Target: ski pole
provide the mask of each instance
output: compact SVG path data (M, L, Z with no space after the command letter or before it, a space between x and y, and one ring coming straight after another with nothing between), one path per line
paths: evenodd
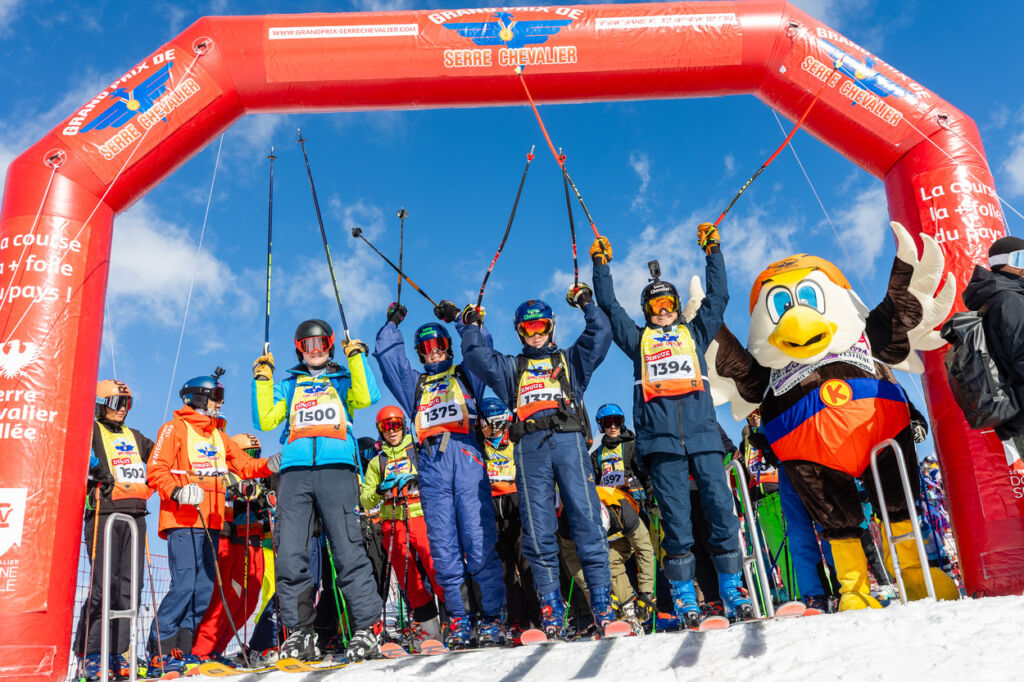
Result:
M349 633L347 621L347 607L342 593L337 584L337 573L333 555L333 551L329 539L325 537L325 542L332 574L332 583L335 600L336 609L339 620L339 632L342 636L343 640L343 645L347 646L349 638ZM345 617L343 620L342 613L344 607Z
M403 270L404 242L404 220L408 217L408 213L404 208L400 208L396 216L400 219L400 233L399 256L399 270ZM402 277L399 273L397 280L397 292L396 303L400 305L401 301Z
M794 127L781 144L772 154L744 184L714 223L715 227L719 226L721 222L742 195L758 177L774 160L789 143L795 134L800 128L813 107L820 97L830 79L826 78L811 102L797 121ZM835 62L833 68L833 74L838 69L839 63Z
M486 272L478 295L477 306L478 310L481 305L485 287L493 269L505 245L516 214L517 208L530 164L534 158L534 152L535 146L531 146L531 150L526 157L526 162L516 195L509 219L502 239L498 248Z
M239 645L243 659L247 668L251 667L245 645L243 643L236 627L224 592L219 566L217 547L213 543L212 537L201 509L196 505L196 510L200 520L213 555L214 572L217 586L222 600L222 605L229 624L232 629L236 641Z
M244 617L243 628L243 637L246 647L249 641L247 628L249 619L248 590L248 585L251 544L248 533L248 528L251 522L250 514L251 510L250 501L246 496L246 535L244 539L245 556L243 563L243 612Z
M406 554L405 589L405 598L411 618L409 619L414 621L415 616L411 603L408 598L409 590L409 586L410 568L415 565L411 558L412 555L410 547L410 514L408 500L407 496L402 497L405 513L404 517Z
M574 274L574 289L579 287L579 272L576 237L573 214L568 184L568 175L563 165L562 171L563 181L571 239Z
M274 154L273 146L271 148L270 155L267 157L270 161L269 184L267 246L266 302L265 325L265 336L263 354L268 355L270 347L270 315L271 293L271 269L272 235L273 195L273 173L274 161L277 157Z
M653 523L655 532L656 544L656 548L654 582L652 596L654 600L652 620L652 633L657 633L657 613L658 615L657 601L658 569L661 561L660 538L658 519L658 515L654 514Z
M275 582L273 601L274 601L275 619L274 630L276 648L280 651L282 629L284 630L285 638L287 638L287 632L281 618L278 592L276 588L277 576L277 564L278 552L276 538L276 490L275 490L271 508L268 512L268 518L270 527L271 543L274 564Z
M388 549L385 555L385 561L383 575L383 581L386 585L386 590L383 598L382 621L384 622L386 631L387 607L391 589L390 572L394 563L391 559L391 555L394 547L394 540L396 523L394 517L394 507L392 506L391 530ZM378 590L384 589L384 585L379 585ZM383 527L383 519L381 522Z
M572 598L575 581L575 577L573 576L570 583L570 588L567 601L567 605L564 611L562 628L564 633L565 627L566 629L569 614L569 610L572 606ZM577 619L576 625L579 629L579 622Z
M99 490L100 485L98 482L94 489L94 493L96 501L96 508L93 520L94 524L92 543L91 547L90 570L90 583L87 595L86 607L85 611L86 617L82 647L81 657L79 663L79 674L84 676L84 661L88 647L88 638L91 615L91 598L93 589L95 574L95 562L98 536L99 520L99 516L101 504L101 498ZM106 584L101 587L107 589Z
M301 130L298 130L298 139L303 155L311 190L314 206L332 281L335 293L346 342L351 340L350 334L344 312L337 280L319 205L310 166L304 144L305 140L301 134Z
M544 123L523 76L524 66L517 66L515 72L519 77L521 83L530 105L540 126L545 139L555 159L559 166L563 171L565 179L572 188L580 204L584 211L596 238L601 236L591 215L584 202L581 194L569 175L565 163L566 156L557 151L557 153Z
M361 239L393 269L397 272L402 279L403 279L432 304L436 307L436 302L428 295L397 266L372 244L363 234L362 228L358 227L352 227L352 236Z
M153 617L157 634L157 650L160 660L163 661L162 644L159 636L160 632L157 609L157 604L155 596L155 587L152 570L152 563L147 533L144 541L147 565L147 570L149 579L151 596L151 603L153 610Z

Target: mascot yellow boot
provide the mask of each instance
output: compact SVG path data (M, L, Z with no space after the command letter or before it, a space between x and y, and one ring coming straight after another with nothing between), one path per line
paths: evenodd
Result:
M870 581L868 575L868 563L859 537L851 539L830 540L831 547L838 581L840 585L839 611L857 610L868 608L881 609L881 604L870 595Z
M928 595L921 563L915 542L912 538L896 544L896 552L899 560L907 601L914 601L926 598ZM942 600L956 600L960 598L959 590L953 580L937 567L929 567L937 599ZM892 533L895 537L912 533L912 521L908 520L892 523ZM887 570L895 575L889 545L883 533L884 560Z

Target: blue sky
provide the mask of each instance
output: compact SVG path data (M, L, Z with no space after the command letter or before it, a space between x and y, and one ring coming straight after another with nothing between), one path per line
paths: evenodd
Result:
M295 133L300 125L306 138L352 334L372 344L396 285L392 272L348 231L356 224L385 252L397 256L397 208L406 207L406 262L408 273L432 296L463 304L473 297L502 234L527 150L538 145L513 232L488 286L485 304L498 349L516 351L511 312L525 297L541 296L556 308L558 340L569 343L581 329L582 314L566 306L563 295L572 273L561 178L527 106L503 108L247 117L213 142L116 220L100 375L126 380L137 398L129 422L153 438L163 420L169 388L173 410L182 381L224 366L229 432L252 431L249 409L250 366L262 345L268 147L277 147L271 342L281 367L291 365L293 328L308 316L339 321ZM544 106L542 114L602 232L612 240L619 300L637 316L649 258L659 257L666 277L681 285L704 268L693 237L697 222L713 219L785 135L771 110L750 95L730 98ZM72 11L63 3L0 0L0 89L0 168L129 67L202 15L456 7L450 3L360 0L354 3L212 2L88 3ZM1015 205L1024 203L1024 106L1016 45L1024 7L1016 1L975 4L948 1L798 0L800 6L963 110L978 123L1000 194ZM882 184L804 133L797 134L793 144L836 229L828 224L791 152L786 151L751 188L722 225L732 298L725 321L744 339L749 318L745 304L752 279L767 263L792 253L809 251L838 263L870 307L882 297L893 253ZM605 401L631 409L631 372L626 356L613 347L585 396L592 413ZM405 286L402 299L411 309L403 331L433 318L428 304ZM590 281L589 228L577 213L582 279ZM372 435L376 406L355 416L357 434ZM219 148L220 155L202 250L196 251ZM195 279L178 367L172 374L187 295ZM734 438L741 428L721 409L720 421ZM1024 233L1022 221L1007 210L1011 232ZM910 397L923 404L919 390L909 387ZM264 449L275 448L276 436L267 436Z

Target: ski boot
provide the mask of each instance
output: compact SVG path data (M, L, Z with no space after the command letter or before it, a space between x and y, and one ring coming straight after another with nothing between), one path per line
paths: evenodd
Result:
M379 620L367 627L357 629L353 634L350 640L345 654L348 662L367 660L380 657L380 648L382 643L384 626L382 620Z
M477 636L477 642L479 647L485 647L504 646L506 642L506 634L503 622L504 618L504 614L500 613L493 616L481 615L478 621Z
M617 618L615 610L612 605L612 601L610 591L610 585L606 585L591 590L591 610L593 615L597 633L599 637L604 636L607 626L612 623L616 622Z
M440 640L440 626L438 616L422 622L413 622L409 629L408 636L407 636L409 648L413 651L417 653L421 652L423 643L428 640Z
M702 617L719 616L724 616L724 607L721 600L714 600L712 601L706 601L701 608Z
M724 606L725 616L734 622L753 618L753 609L749 598L743 584L741 573L719 573L718 577L719 583L719 590Z
M673 611L679 621L681 629L696 629L700 622L701 616L697 601L694 583L690 580L683 581L669 580L673 601Z
M161 655L155 653L151 659L148 666L148 673L152 676L160 677L168 673L180 673L184 672L184 654L181 649L172 649L169 653Z
M312 661L321 658L321 652L317 645L319 639L311 626L296 628L280 646L280 659L293 658L304 661Z
M468 616L452 616L449 620L444 644L451 650L460 650L468 648L471 644L472 634L472 626Z
M100 680L101 672L101 657L99 653L87 655L81 662L82 678L88 682L92 682ZM115 668L110 668L111 672Z
M961 597L959 589L953 580L939 568L928 566L922 566L915 542L911 539L895 543L895 549L901 569L907 600L912 601L923 599L928 596L924 572L929 571L937 600L957 600ZM912 534L912 522L908 519L903 521L894 522L891 527L892 535L897 536ZM891 552L887 539L883 533L883 551L885 558L885 567L894 574Z
M197 656L191 653L183 654L181 661L182 663L182 673L185 674L202 664L203 661Z
M257 668L274 667L279 659L277 648L269 648L260 652L256 651L250 651L249 656L249 663L253 668Z
M642 593L638 595L636 603L638 615L642 623L646 623L654 618L657 613L657 608L656 599L654 595L646 593Z
M644 619L641 618L641 610L638 604L638 600L635 596L620 607L618 611L619 619L629 624L633 635L644 635L645 631L642 623Z
M542 617L541 628L549 640L558 640L564 637L563 625L565 618L565 605L561 598L560 591L556 590L541 597L541 615Z
M810 615L815 615L812 611L821 614L832 613L834 609L831 598L826 595L808 595L803 600L806 606L805 614Z

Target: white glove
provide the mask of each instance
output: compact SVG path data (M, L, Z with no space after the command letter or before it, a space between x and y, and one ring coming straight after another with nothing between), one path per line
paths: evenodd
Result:
M172 499L180 504L197 506L202 503L204 496L203 488L193 482L182 487L177 488L172 494Z
M267 459L266 464L269 470L275 473L279 472L281 463L281 453L275 453Z

